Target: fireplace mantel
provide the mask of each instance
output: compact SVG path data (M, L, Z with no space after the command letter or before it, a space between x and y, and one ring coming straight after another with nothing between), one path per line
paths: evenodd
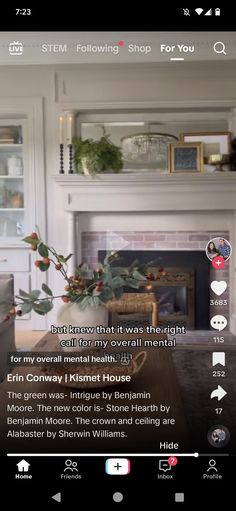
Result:
M65 193L64 198L65 202L64 209L69 212L116 212L173 211L193 211L216 210L236 210L236 172L219 172L200 174L161 174L157 172L149 172L145 171L137 173L127 172L119 174L101 174L94 177L75 174L60 174L53 177L57 184L64 188Z
M114 229L123 242L122 231L128 232L137 230L148 231L163 231L164 222L166 222L166 230L180 230L180 241L177 250L181 250L185 245L181 232L191 230L193 235L199 236L199 231L209 230L209 236L220 228L220 232L229 231L230 238L233 243L236 238L236 172L219 172L196 174L170 174L143 170L143 172L123 172L119 174L101 174L94 177L75 174L60 174L53 176L55 188L61 187L60 200L64 201L63 208L67 213L67 253L73 254L68 263L68 271L72 275L76 266L82 259L82 232L84 217L83 213L94 219L100 217L99 230L108 233L108 238ZM236 293L232 292L230 319L231 331L236 333ZM236 263L236 259L233 253L230 263L231 272L230 279L232 289L236 290L236 274L234 270ZM174 250L175 244L168 241L164 250ZM130 224L128 214L124 224L125 213L131 213L132 219ZM189 242L187 250L191 249L192 243L197 251L195 242ZM144 219L147 214L146 228L144 228ZM176 217L181 224L177 228ZM99 244L96 239L96 248L99 249ZM224 212L229 214L225 220ZM148 241L146 247L152 244ZM122 225L121 229L116 225Z

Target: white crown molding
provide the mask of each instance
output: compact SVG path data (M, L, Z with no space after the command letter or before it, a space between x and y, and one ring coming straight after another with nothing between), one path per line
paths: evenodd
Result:
M206 108L218 110L223 108L226 110L236 108L236 99L224 100L220 98L216 100L177 100L169 101L171 100L139 101L127 101L105 102L96 101L92 102L80 101L65 101L60 102L59 111L68 111L68 110L76 112L86 111L93 111L94 109L101 110L105 109L112 110L149 109L168 109L172 111L172 118L173 116L173 109L179 109L186 110L190 108L195 108L203 111Z

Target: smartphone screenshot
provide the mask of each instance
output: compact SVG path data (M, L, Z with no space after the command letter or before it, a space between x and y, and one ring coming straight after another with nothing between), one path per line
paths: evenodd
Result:
M7 500L30 509L36 502L48 508L66 508L71 504L103 505L104 509L125 508L140 504L190 509L195 504L223 505L235 495L232 480L236 450L235 372L236 368L236 279L235 275L236 189L236 33L231 26L232 11L216 8L162 8L156 22L145 16L137 21L91 22L73 19L73 12L48 16L39 9L7 9L0 31L0 457L2 473L7 480Z

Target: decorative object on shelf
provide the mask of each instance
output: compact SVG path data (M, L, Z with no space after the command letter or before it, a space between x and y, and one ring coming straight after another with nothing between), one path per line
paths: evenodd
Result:
M21 126L19 126L18 134L15 140L15 143L21 145L19 144L23 144L23 137L22 135Z
M73 148L72 144L70 144L68 145L69 155L69 167L68 172L69 174L73 174L74 173L73 170Z
M231 132L227 131L221 131L223 132L216 131L218 132L204 132L182 133L180 136L180 140L184 142L203 142L203 153L204 157L208 157L213 154L230 154L231 148Z
M0 144L10 144L15 142L15 129L14 129L10 126L0 126Z
M60 143L60 168L59 172L60 174L64 174L64 147L63 143Z
M0 208L7 208L11 207L11 195L12 195L10 190L4 185L0 185Z
M0 140L0 144L7 145L12 144L16 143L15 142L14 138L1 138Z
M15 192L11 194L11 207L14 208L23 208L24 206L24 198L22 193L20 192Z
M173 135L162 133L140 133L121 138L121 144L123 157L127 164L140 167L157 169L158 167L162 169L167 169L168 148L170 143L179 140Z
M0 236L5 237L13 237L17 236L16 223L11 217L6 215L2 218L0 218ZM0 311L1 309L1 301L0 303Z
M91 139L82 140L81 138L73 137L74 159L77 171L86 175L93 175L99 173L110 171L117 173L122 169L123 165L121 149L110 141L109 136L106 132L102 125L103 134L99 141Z
M207 163L208 165L215 166L215 171L225 171L224 166L225 165L230 163L230 155L226 154L213 154L208 157L204 158L204 163Z
M60 163L59 174L65 174L64 167L64 156L66 156L66 164L69 166L67 171L69 175L74 173L73 168L73 150L72 141L74 130L74 115L68 111L59 117L59 152ZM64 149L65 144L66 151L68 147L68 159Z
M23 143L22 130L21 126L18 126L11 125L7 126L0 126L0 144L21 144Z
M12 156L7 159L8 176L19 176L23 175L23 165L22 158L18 156Z
M66 143L69 147L72 143L72 142L74 131L74 115L73 117L72 113L68 112L66 115Z
M22 223L18 221L17 223L16 221L16 232L17 236L21 236L24 235L24 227Z
M64 126L63 121L63 116L60 116L59 119L59 142L60 146L62 143L62 145L64 144L64 140L63 127Z
M0 161L0 176L2 176L6 175L6 166L4 162L5 161Z
M168 166L171 173L175 172L178 173L185 173L203 172L203 143L199 142L191 143L180 142L176 143L170 144L169 151L169 159L168 157L169 164Z
M232 143L231 156L230 154L231 169L232 171L236 171L236 136L235 138L233 138Z

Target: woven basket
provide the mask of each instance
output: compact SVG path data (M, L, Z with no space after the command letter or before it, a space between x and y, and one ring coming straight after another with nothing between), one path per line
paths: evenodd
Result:
M150 323L153 327L158 325L158 304L154 293L124 293L121 299L117 300L114 299L107 302L106 306L111 313L120 314L130 314L135 313L148 314L150 318Z
M42 366L40 370L47 374L63 376L65 373L75 375L73 374L93 376L98 374L102 377L103 374L117 376L133 376L138 374L145 362L147 357L147 351L141 351L136 354L134 358L133 357L128 365L122 365L117 363L111 364L93 364L87 365L83 364L79 365L66 365L60 364L60 366L53 364L49 366ZM89 382L65 382L65 379L63 378L61 385L68 387L76 388L80 389L106 387L116 385L123 383L122 381L105 382L101 381ZM87 351L83 350L83 356L87 354L96 356L100 356L104 353L100 350L91 350Z

